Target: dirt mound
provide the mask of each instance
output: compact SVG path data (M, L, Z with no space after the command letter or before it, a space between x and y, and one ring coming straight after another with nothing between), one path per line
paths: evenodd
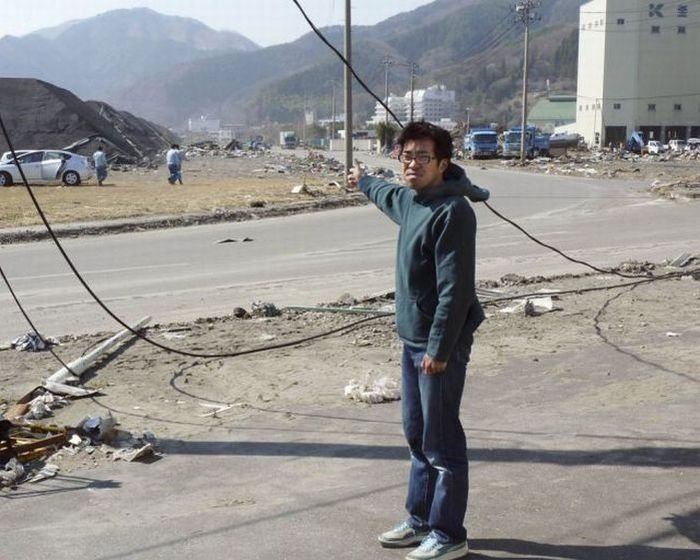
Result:
M100 140L107 145L109 154L134 161L153 156L176 139L168 131L156 125L125 112L118 111L104 103L93 101L85 102L69 91L39 80L18 78L0 78L0 110L14 149L64 148L70 146L73 151L91 154ZM9 149L7 139L3 135L0 139L0 150L5 151Z

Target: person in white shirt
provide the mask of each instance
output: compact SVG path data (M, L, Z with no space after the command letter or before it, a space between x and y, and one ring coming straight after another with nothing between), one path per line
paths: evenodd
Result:
M181 167L182 163L182 154L178 144L172 144L170 149L166 152L166 161L169 173L168 182L172 185L178 182L182 185L182 171Z
M92 156L94 163L99 187L102 186L103 182L107 177L107 158L102 145L99 145L97 149Z

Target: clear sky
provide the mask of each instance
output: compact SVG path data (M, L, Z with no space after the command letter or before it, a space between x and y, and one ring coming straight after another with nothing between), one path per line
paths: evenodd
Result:
M24 1L15 0L3 3L0 12L0 37L10 34L20 36L47 27L51 27L71 20L88 18L107 11L122 8L147 7L164 14L191 17L215 29L237 31L261 46L267 46L291 41L310 31L300 12L291 0L57 0L38 0ZM431 0L351 0L351 16L353 25L367 25L374 24L398 13L409 11L421 5L429 4ZM317 27L342 24L345 16L345 0L297 0Z

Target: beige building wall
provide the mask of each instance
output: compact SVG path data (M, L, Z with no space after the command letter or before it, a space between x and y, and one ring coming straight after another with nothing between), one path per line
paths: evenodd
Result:
M633 130L642 130L647 140L652 137L666 142L673 137L686 138L692 135L700 135L700 73L697 66L700 53L700 4L691 1L653 2L646 0L594 0L581 6L579 21L579 44L576 130L590 144L605 145L625 140Z

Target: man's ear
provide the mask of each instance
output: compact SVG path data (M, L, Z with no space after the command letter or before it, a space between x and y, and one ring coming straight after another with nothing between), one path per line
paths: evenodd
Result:
M443 159L439 161L439 166L438 168L441 173L444 173L447 169L450 163L450 159Z

